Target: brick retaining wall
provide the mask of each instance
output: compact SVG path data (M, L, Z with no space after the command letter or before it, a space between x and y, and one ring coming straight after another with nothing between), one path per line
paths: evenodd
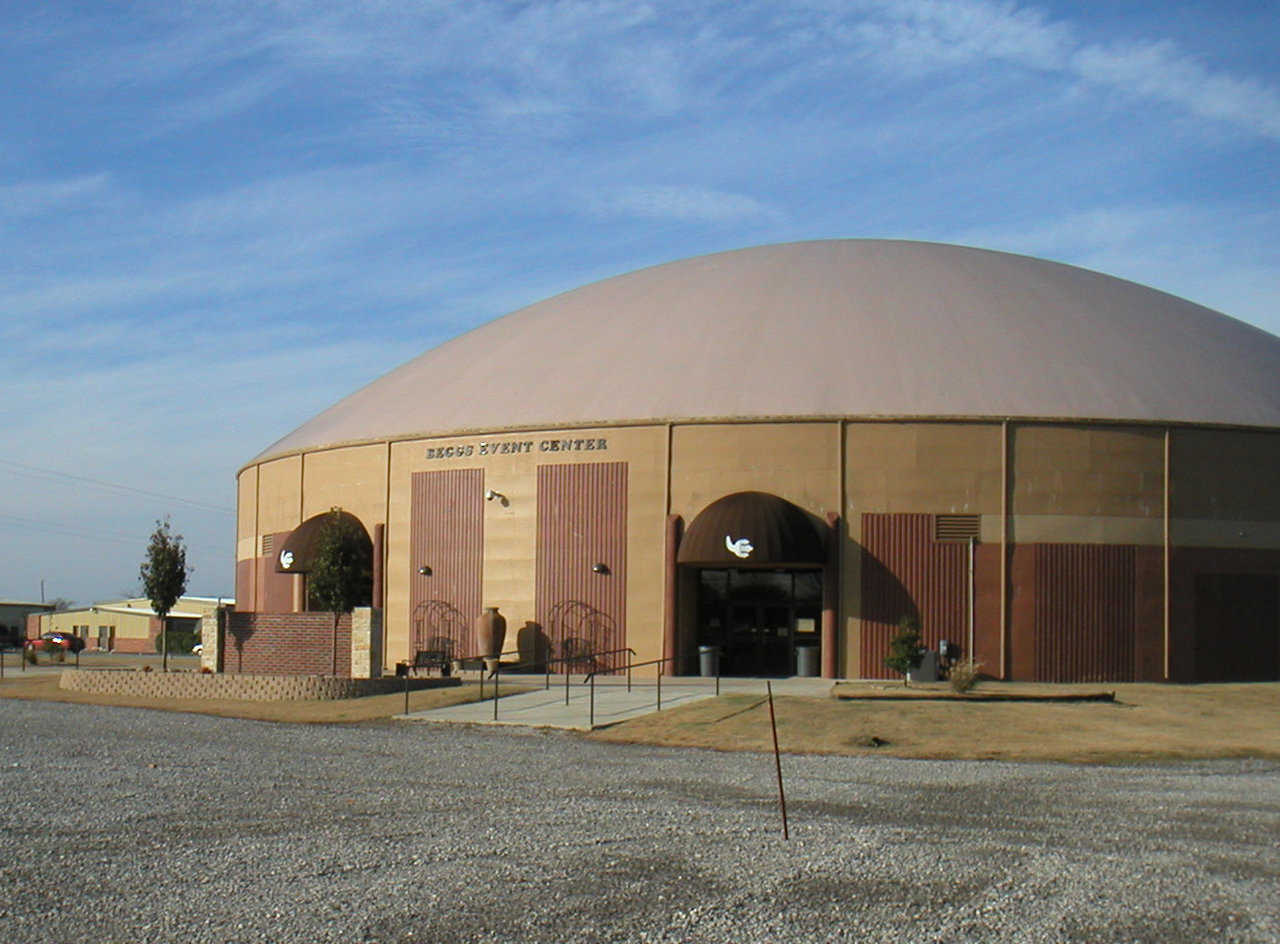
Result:
M222 671L229 674L320 675L349 678L351 674L351 613L341 614L338 619L335 672L333 614L324 612L283 613L231 612L227 622L222 659Z
M405 683L403 678L361 679L290 675L211 674L190 672L144 672L133 670L66 670L61 673L59 687L66 690L98 694L125 695L163 699L220 699L250 701L304 700L334 700L403 691ZM450 686L460 684L458 679L425 678L408 680L410 689Z

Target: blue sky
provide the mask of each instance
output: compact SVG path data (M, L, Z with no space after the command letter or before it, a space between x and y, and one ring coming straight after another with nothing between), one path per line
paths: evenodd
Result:
M153 521L167 514L189 543L193 593L232 593L234 474L244 461L343 395L442 340L512 309L595 279L691 255L764 243L827 237L898 237L962 243L1052 258L1150 284L1280 333L1280 76L1280 7L1273 2L1044 4L971 0L649 3L615 0L532 2L41 2L0 2L0 534L0 598L60 596L86 602L130 590Z

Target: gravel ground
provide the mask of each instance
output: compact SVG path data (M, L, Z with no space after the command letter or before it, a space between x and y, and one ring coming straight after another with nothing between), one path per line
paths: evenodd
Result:
M1280 941L1280 764L1246 761L1107 768L985 762L928 762L873 758L784 757L792 839L781 840L771 756L597 744L567 734L430 725L290 726L126 709L0 701L1 786L0 831L0 939L7 942L130 941L236 942L669 941Z

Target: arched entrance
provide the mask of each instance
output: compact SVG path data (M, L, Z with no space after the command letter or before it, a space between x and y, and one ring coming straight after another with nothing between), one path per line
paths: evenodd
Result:
M676 555L679 566L696 573L695 625L683 635L688 652L704 645L720 646L722 674L748 676L796 674L798 649L812 647L812 665L819 665L823 600L823 570L828 555L817 530L805 511L777 496L760 492L739 492L717 500L701 512L690 525Z
M276 572L300 575L303 582L297 609L309 610L320 608L311 605L308 578L322 556L328 555L327 566L337 566L342 573L340 578L348 582L352 606L367 606L371 604L373 584L373 545L368 532L357 517L339 508L308 518L291 532L283 542L276 556Z

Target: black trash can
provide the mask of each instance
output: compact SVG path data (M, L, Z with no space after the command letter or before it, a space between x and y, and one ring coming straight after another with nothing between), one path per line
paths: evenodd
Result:
M700 677L715 677L719 675L720 650L718 646L698 646Z

